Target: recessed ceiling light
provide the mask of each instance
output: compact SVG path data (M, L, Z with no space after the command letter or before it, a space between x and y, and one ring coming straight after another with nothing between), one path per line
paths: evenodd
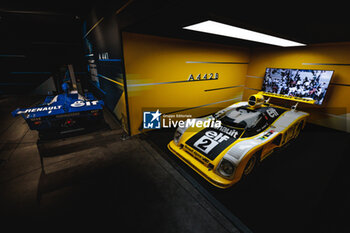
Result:
M284 39L269 35L249 30L229 25L209 20L200 23L184 27L182 28L184 29L202 32L224 36L257 42L274 45L285 47L302 46L306 46L306 44L299 43L294 41Z

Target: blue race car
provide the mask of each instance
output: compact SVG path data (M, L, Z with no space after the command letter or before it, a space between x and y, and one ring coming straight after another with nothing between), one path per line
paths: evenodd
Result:
M19 108L12 112L13 117L20 115L25 119L30 129L39 131L39 136L42 135L57 133L63 134L82 130L91 125L95 125L103 120L103 112L102 112L104 103L102 100L98 100L90 93L80 94L76 91L70 91L69 93L67 86L63 85L62 86L65 93L54 96L47 96L43 104L36 107L28 108Z

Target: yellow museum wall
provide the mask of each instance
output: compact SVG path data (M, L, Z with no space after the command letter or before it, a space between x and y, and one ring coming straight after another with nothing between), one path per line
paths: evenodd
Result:
M140 127L142 124L142 114L143 110L160 110L163 114L174 111L191 108L185 112L190 113L194 117L202 116L211 113L216 109L225 107L242 99L250 55L250 50L246 48L233 47L174 39L124 32L122 36L123 38L123 47L129 109L131 134L134 135L140 133ZM190 82L186 81L191 73L195 79L198 74L203 74L218 73L220 77L216 80L196 81Z
M286 48L272 48L256 49L252 50L249 64L247 72L245 86L247 87L244 91L243 99L247 99L252 94L258 92L252 89L261 89L264 74L266 67L279 68L319 69L330 70L335 71L324 102L322 106L312 106L304 104L299 107L311 113L310 122L333 128L350 132L350 121L349 123L350 111L350 43L337 43L335 44L329 44L313 45L304 47Z

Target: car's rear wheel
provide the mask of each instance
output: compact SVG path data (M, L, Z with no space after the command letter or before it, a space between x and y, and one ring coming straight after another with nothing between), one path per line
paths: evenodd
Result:
M299 135L302 129L303 123L304 122L300 122L297 127L296 132L294 136L294 138L297 138Z

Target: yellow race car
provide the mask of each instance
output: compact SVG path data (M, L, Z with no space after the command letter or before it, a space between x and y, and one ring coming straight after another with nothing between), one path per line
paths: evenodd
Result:
M169 150L214 186L221 188L227 188L238 182L243 177L251 173L256 164L260 162L272 153L275 149L283 146L292 139L297 137L305 125L308 113L296 110L296 106L290 109L268 103L264 98L263 93L259 93L250 97L248 101L236 103L208 117L192 119L186 121L206 121L210 120L215 121L220 121L222 125L212 124L208 127L204 124L189 124L178 127L175 133L174 138L168 145Z

